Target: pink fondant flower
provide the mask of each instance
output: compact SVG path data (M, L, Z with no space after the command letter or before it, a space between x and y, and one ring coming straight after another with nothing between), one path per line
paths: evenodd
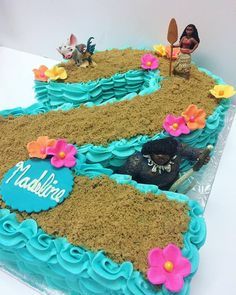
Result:
M147 69L152 70L157 69L159 65L159 60L153 55L149 53L148 54L144 54L141 58L141 66L143 69Z
M32 158L32 157L36 158L45 159L47 155L46 150L49 147L53 146L56 142L57 141L53 139L49 139L48 136L41 136L35 141L29 142L27 145L27 149L30 157Z
M155 285L164 284L166 288L172 292L179 292L182 288L184 284L183 278L189 275L191 271L191 265L190 261L186 258L182 256L180 249L174 244L170 244L162 250L159 248L155 248L150 251L148 255L148 260L149 268L147 272L147 277L150 282Z
M60 168L64 166L69 168L75 166L76 162L75 156L77 152L76 148L71 144L69 144L65 141L67 140L59 139L53 147L48 147L47 150L47 154L49 155L53 155L53 157L51 159L51 164L57 168Z
M181 117L175 117L174 115L168 114L170 115L167 115L163 124L163 127L167 133L168 132L171 135L176 137L182 134L188 134L190 131L190 129L186 126L184 118L180 116Z

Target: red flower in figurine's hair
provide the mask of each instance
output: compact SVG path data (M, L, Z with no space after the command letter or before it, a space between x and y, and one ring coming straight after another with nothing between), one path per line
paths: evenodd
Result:
M77 151L75 147L71 144L69 144L65 141L67 140L59 139L53 147L48 147L47 150L47 154L49 155L53 155L53 157L51 159L51 163L54 167L59 168L63 167L64 166L69 168L75 166L76 162L76 158L74 156L76 155Z

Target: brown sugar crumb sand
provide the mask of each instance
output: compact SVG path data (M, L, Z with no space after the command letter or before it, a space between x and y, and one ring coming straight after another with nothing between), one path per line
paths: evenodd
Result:
M86 177L76 177L73 191L69 198L65 200L62 204L49 211L36 214L21 214L25 218L31 218L35 219L40 227L49 234L58 237L66 237L71 244L82 246L93 251L104 250L106 254L117 262L132 261L136 269L146 274L147 266L147 254L149 250L155 247L165 247L170 243L174 243L179 247L183 247L183 233L187 231L189 220L188 214L189 210L187 204L167 199L165 195L144 194L130 186L118 184L107 177L100 177L92 180Z
M0 150L1 154L0 158L7 156L7 159L13 158L6 153L9 148L9 142L12 147L22 146L42 135L47 135L52 138L65 138L72 143L76 142L79 146L90 142L97 145L106 145L110 142L124 138L130 138L139 135L147 135L151 136L161 131L164 118L170 113L178 116L191 104L195 104L199 108L203 108L209 116L218 104L217 99L208 97L209 91L214 85L214 81L210 78L193 67L191 79L187 80L176 77L167 78L163 80L161 89L154 93L144 96L138 96L132 100L90 108L82 106L79 108L68 111L62 111L50 112L45 114L26 116L16 118L10 117L0 121L1 132L0 137L1 143Z
M140 69L141 56L150 51L132 49L128 49L120 50L117 49L107 50L95 53L93 56L93 60L96 62L97 66L93 67L83 68L76 66L73 60L71 60L68 62L59 64L59 66L63 66L67 73L68 77L62 82L71 83L86 82L96 80L102 78L108 78L112 76L117 73L124 73L130 70Z
M128 48L123 50L115 49L98 52L93 55L93 60L96 62L97 66L95 67L90 66L86 68L78 67L72 59L67 62L63 62L58 65L64 67L67 73L67 79L59 81L57 82L64 83L78 83L92 81L103 78L109 78L117 73L124 73L130 70L140 70L141 59L142 55L147 53L151 53L155 56L155 53L147 50L141 50ZM158 69L160 70L162 76L168 76L169 70L169 60L162 57L158 57L159 61L159 65ZM197 78L195 72L194 74L191 69L191 78ZM193 65L192 68L196 68Z

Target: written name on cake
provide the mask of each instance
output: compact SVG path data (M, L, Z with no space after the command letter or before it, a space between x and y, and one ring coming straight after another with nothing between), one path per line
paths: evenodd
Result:
M15 165L16 169L4 183L8 184L12 181L14 186L24 189L34 194L39 197L44 198L49 198L59 203L63 198L65 194L65 189L61 189L55 186L59 184L59 182L56 178L56 174L47 170L42 171L41 175L36 178L32 178L28 176L24 176L28 173L30 174L32 167L32 165L24 163L23 160Z

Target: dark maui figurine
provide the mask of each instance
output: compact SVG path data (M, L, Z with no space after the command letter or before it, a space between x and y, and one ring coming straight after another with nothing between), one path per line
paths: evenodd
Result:
M189 24L185 29L182 34L180 38L180 42L179 45L175 45L174 47L180 47L180 53L174 67L173 74L189 79L190 75L191 65L191 55L197 48L200 42L197 29L194 24Z
M129 157L125 164L121 167L114 172L114 173L131 175L132 179L140 183L151 184L156 184L160 189L168 190L174 182L178 179L180 168L180 163L182 158L185 158L191 161L197 161L201 155L206 149L199 149L193 148L179 142L171 137L167 137L167 138L151 141L144 144L142 150ZM208 156L204 162L205 165L209 160Z
M68 39L66 43L63 44L57 49L62 56L66 59L73 59L75 62L77 66L84 67L88 67L89 65L96 66L96 63L92 60L92 56L94 52L96 44L92 44L93 37L90 37L87 42L87 45L83 44L78 44L77 46L77 40L75 36L76 35L71 34L70 38Z

